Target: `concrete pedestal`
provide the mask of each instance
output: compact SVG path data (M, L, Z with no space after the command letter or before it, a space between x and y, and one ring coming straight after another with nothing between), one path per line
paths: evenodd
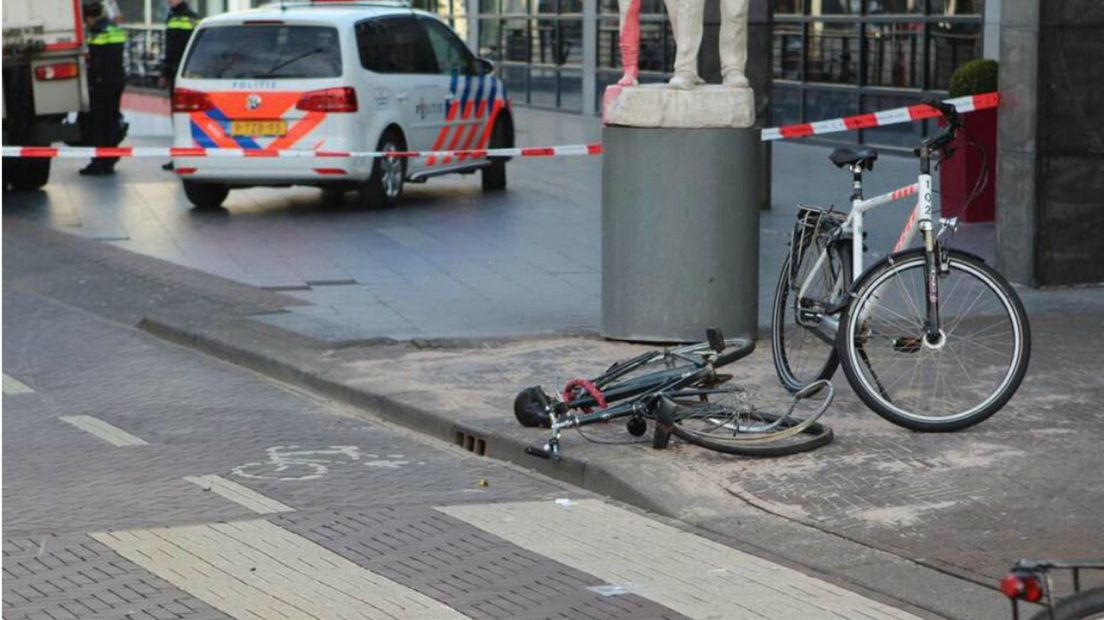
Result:
M606 89L603 100L603 122L608 125L660 128L736 128L751 127L756 119L754 93L750 88L729 87L718 85L704 85L688 90L673 89L664 84L649 84L632 87L611 86Z
M602 260L602 336L614 339L657 342L703 341L706 327L720 327L727 337L755 337L758 320L759 199L763 175L759 131L748 128L722 128L700 129L606 126L603 133Z

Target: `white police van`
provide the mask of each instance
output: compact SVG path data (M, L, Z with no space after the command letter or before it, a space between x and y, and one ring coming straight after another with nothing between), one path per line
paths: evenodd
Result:
M178 72L172 99L175 147L318 151L329 154L359 151L479 150L514 146L514 131L510 104L503 82L494 75L492 63L475 57L459 37L432 14L410 9L405 3L384 1L287 3L205 18L194 32ZM441 174L481 172L484 190L498 190L506 186L505 160L467 157L405 158L341 157L175 157L174 164L190 202L200 207L219 207L232 187L305 185L318 186L333 199L354 188L368 205L390 205L399 201L405 182L420 182Z

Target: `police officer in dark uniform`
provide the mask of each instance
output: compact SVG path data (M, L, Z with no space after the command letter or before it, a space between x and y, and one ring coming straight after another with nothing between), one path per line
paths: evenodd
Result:
M187 44L200 19L199 15L188 6L186 0L168 0L170 8L166 22L162 71L161 85L168 88L171 97L177 71ZM162 166L166 170L173 170L173 165L171 161Z
M89 52L88 67L90 110L89 142L91 146L110 147L115 146L121 141L120 103L125 84L125 74L123 58L127 37L125 31L108 19L102 2L94 1L83 5L84 20L87 26ZM88 166L80 170L81 175L112 175L117 158L96 158Z

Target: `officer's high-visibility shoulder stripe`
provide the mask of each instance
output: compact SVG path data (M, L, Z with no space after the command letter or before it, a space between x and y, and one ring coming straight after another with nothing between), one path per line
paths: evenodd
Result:
M120 27L113 25L108 25L104 30L96 34L88 41L89 45L125 44L127 40L126 32Z
M199 20L187 15L180 16L171 16L166 23L166 29L190 30L194 30L198 24Z

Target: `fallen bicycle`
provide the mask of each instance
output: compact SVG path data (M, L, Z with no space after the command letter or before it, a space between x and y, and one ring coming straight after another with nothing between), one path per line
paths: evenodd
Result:
M724 339L718 330L707 330L707 342L645 353L616 363L596 378L570 380L561 392L550 395L537 385L518 392L514 405L515 416L523 426L549 428L550 438L525 450L531 455L556 460L561 456L561 431L574 428L589 439L581 430L584 426L626 418L626 431L638 439L652 426L652 444L655 449L667 448L672 434L689 443L724 453L749 456L779 456L811 450L828 444L834 435L831 429L818 421L833 401L834 389L827 380L814 382L799 391L785 407L773 411L756 406L743 388L727 384L733 377L716 371L752 353L755 343L745 339ZM797 415L799 407L813 409L802 418Z

